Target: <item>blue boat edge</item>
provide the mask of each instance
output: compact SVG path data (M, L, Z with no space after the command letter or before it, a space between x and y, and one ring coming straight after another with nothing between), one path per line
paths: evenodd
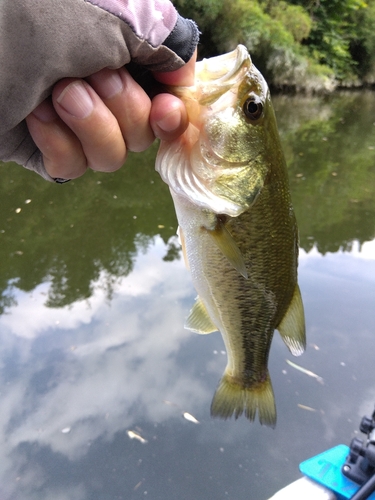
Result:
M340 444L313 457L302 462L299 467L302 474L314 481L334 492L339 500L343 500L350 499L358 490L361 486L346 477L342 472L342 468L350 451L348 446ZM375 492L368 497L368 500L375 500Z

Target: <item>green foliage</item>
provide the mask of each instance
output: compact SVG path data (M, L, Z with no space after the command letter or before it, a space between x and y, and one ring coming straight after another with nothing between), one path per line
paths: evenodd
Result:
M350 52L353 58L357 63L357 74L362 82L373 84L375 83L375 32L374 28L375 24L375 1L373 0L368 2L367 8L361 9L353 13L353 23L356 27L350 40Z
M312 55L317 60L333 69L337 78L341 80L351 76L356 70L356 62L352 57L350 50L350 46L351 40L355 34L357 28L354 23L354 20L356 12L367 8L367 4L361 0L319 0L319 2L307 2L303 0L297 3L307 4L306 7L310 15L314 22L310 35L306 42Z
M113 283L118 277L125 276L132 270L137 252L147 247L154 237L159 234L166 243L176 231L176 221L168 189L154 169L155 147L140 155L130 155L125 168L109 175L87 171L84 177L60 186L46 182L33 173L11 163L0 165L0 194L1 202L0 225L0 313L14 302L13 287L26 291L33 290L38 284L47 281L51 282L46 301L47 306L60 307L91 296L93 284L100 277L104 277L106 292L110 299L113 289Z
M270 13L273 18L280 21L287 32L291 33L296 42L300 42L309 36L313 24L311 18L302 6L288 4L286 1L280 1L271 7Z
M331 72L326 68L320 68L318 64L311 60L303 47L295 39L309 34L310 25L301 7L288 5L284 2L271 6L269 12L257 1L237 0L225 2L215 24L215 29L210 36L218 52L224 52L234 49L239 42L246 45L251 53L253 61L269 82L278 87L284 87L309 88L311 80L317 89L327 88L331 86ZM289 30L288 25L293 25L293 29Z
M274 0L175 0L176 6L182 15L195 19L202 32L200 50L201 56L209 56L233 49L237 44L241 43L247 46L255 63L264 74L270 84L279 87L290 87L310 90L333 89L337 83L349 85L375 81L375 0Z

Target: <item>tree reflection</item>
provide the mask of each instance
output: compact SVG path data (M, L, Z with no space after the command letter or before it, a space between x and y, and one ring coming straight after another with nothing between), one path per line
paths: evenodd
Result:
M145 154L134 156L127 166L114 174L108 175L89 172L82 178L63 186L54 185L44 182L32 173L10 164L1 168L0 190L1 194L0 251L1 268L0 273L0 290L4 290L0 302L0 313L11 304L12 296L8 289L11 280L17 279L17 287L25 291L31 291L40 283L49 280L51 284L46 302L49 306L60 307L91 296L93 283L103 270L107 276L125 277L132 269L137 252L147 249L155 235L160 234L166 243L176 231L176 220L168 189L161 181L154 170L155 149ZM109 296L112 290L111 279L107 278Z
M180 253L174 237L177 225L169 192L154 170L155 147L143 154L132 155L123 169L111 175L89 172L82 178L61 186L49 184L30 172L11 164L0 167L0 194L1 198L0 221L0 313L14 304L13 287L29 292L42 282L51 282L46 302L46 306L61 307L91 296L94 282L104 274L107 297L111 298L116 280L130 273L138 252L145 251L159 233L168 246L164 261L179 258ZM300 231L300 244L307 251L316 246L321 253L350 250L353 241L365 242L374 239L375 193L375 96L369 92L351 92L325 97L275 96L274 101L290 174L292 195Z
M278 113L278 117L289 169L293 202L295 207L299 227L301 247L308 251L315 245L321 254L341 250L350 250L354 240L361 244L374 238L375 203L374 199L375 187L375 129L374 125L375 97L372 92L343 92L324 98L297 97L293 99L285 97L276 100ZM306 117L298 122L301 115Z

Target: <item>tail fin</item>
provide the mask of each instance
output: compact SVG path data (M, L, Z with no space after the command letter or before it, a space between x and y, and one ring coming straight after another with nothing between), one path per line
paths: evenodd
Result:
M214 395L211 406L211 416L226 419L230 418L234 415L236 419L243 413L250 421L254 421L257 409L260 423L270 427L274 428L276 423L276 410L273 391L270 378L268 373L264 382L260 382L250 387L244 387L233 381L229 375L225 373L224 374Z

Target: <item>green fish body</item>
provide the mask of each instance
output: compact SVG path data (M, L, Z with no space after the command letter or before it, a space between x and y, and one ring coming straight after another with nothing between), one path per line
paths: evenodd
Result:
M225 343L228 359L226 368L212 401L211 414L224 419L244 413L249 420L254 420L257 412L261 423L273 427L276 422L276 411L273 392L267 365L274 330L278 329L287 346L294 355L302 354L305 346L305 327L302 301L297 281L298 247L298 232L290 195L285 161L280 142L275 117L266 82L253 64L245 47L239 46L234 52L196 63L196 87L175 89L174 93L183 99L188 109L190 124L184 135L175 141L161 143L155 166L165 182L169 184L179 224L179 232L184 254L198 297L185 325L190 330L203 334L219 330Z

